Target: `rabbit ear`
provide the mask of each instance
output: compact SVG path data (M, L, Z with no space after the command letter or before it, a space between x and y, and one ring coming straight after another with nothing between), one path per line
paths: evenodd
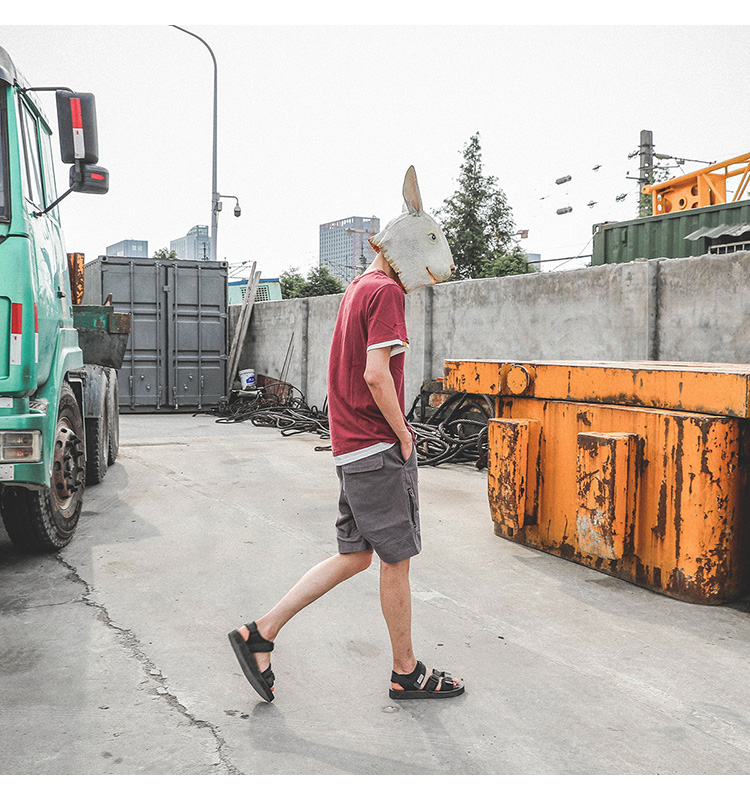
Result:
M410 166L406 173L403 186L403 196L409 213L413 215L417 215L421 213L423 208L421 196L417 180L416 172L414 166Z

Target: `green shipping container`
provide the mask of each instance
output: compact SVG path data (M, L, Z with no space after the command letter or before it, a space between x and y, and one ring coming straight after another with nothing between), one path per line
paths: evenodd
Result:
M703 255L707 253L724 253L739 250L750 250L750 200L652 216L621 222L611 222L599 223L593 227L592 264L625 263L638 259L667 258L679 258Z

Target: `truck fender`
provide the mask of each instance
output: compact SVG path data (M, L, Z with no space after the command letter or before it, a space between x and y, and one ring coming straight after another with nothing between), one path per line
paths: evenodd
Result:
M83 369L86 379L84 385L84 411L86 459L86 484L91 485L100 483L106 474L108 466L109 433L108 402L109 379L106 369L100 365L84 364Z
M83 368L85 375L85 382L83 390L83 415L85 419L91 419L98 418L105 407L106 398L108 389L108 381L106 368L98 365L85 364Z
M65 378L72 390L81 410L81 415L83 418L84 400L84 388L85 376L81 370L72 370L66 374Z

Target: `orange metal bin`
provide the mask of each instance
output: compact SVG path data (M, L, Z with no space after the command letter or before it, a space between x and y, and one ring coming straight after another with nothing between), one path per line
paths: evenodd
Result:
M750 589L749 468L750 456L750 365L699 364L654 362L513 362L497 360L450 360L445 362L445 388L497 396L497 410L489 428L488 493L496 534L679 599L702 604L722 604L738 598Z

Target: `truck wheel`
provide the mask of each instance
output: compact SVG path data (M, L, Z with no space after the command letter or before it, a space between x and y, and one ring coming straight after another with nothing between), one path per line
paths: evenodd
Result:
M69 543L76 529L81 511L85 481L85 451L83 439L83 424L77 400L68 384L64 382L60 396L54 446L51 487L34 490L13 486L5 487L2 499L2 517L9 537L17 547L23 550L37 552L52 552L60 549Z
M93 485L100 484L107 472L108 462L109 440L109 423L107 409L106 390L101 393L99 407L93 410L97 416L85 419L86 439L86 485Z
M109 431L108 452L107 461L108 465L114 464L119 454L119 405L118 374L116 369L107 368L108 380L108 391L107 395L108 403L108 413Z

